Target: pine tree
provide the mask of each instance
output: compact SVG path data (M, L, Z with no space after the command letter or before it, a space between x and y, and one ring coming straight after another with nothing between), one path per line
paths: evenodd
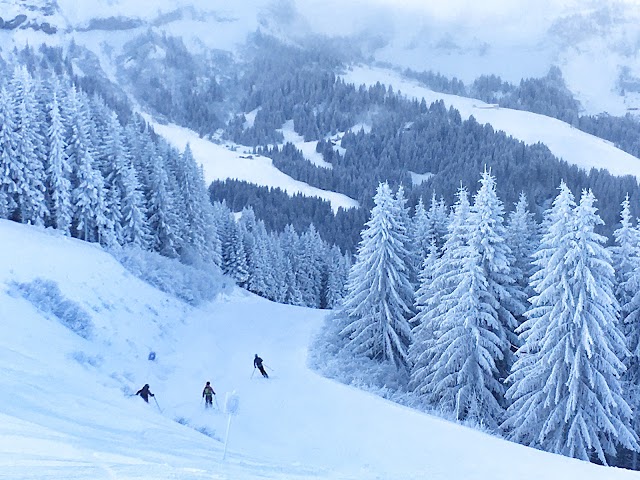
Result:
M445 238L442 253L439 252L435 239L432 244L429 260L423 267L421 274L421 284L417 294L416 306L418 313L412 320L415 343L410 351L413 368L411 374L410 387L427 402L435 406L439 403L439 398L435 394L435 386L431 383L437 362L443 353L438 342L442 334L443 315L447 312L442 307L442 298L453 293L455 286L453 276L462 269L458 252L468 244L468 230L467 226L470 208L467 188L461 187L457 193L457 200L453 208L449 230Z
M432 232L433 237L438 248L442 248L444 244L445 238L448 232L448 227L449 221L447 211L447 207L444 199L437 200L435 191L432 196L430 207L427 213L428 225L429 232Z
M219 228L222 252L222 263L221 265L223 273L233 278L238 285L244 286L248 279L248 271L244 249L240 230L231 211L226 208L226 218L223 218Z
M299 249L300 239L294 227L288 223L280 236L280 244L286 258L286 283L287 289L284 302L288 304L303 306L304 302L303 296L300 288L299 281L298 266L301 262L301 258L298 254Z
M25 67L16 68L11 82L12 96L14 101L15 115L15 138L14 153L22 166L22 178L23 184L18 186L20 192L17 201L20 212L20 218L22 222L38 225L43 225L48 213L45 196L45 184L44 161L42 155L44 151L38 120L37 106L34 81Z
M504 345L500 361L498 363L500 378L507 378L514 360L511 347L519 345L515 330L519 323L516 319L521 317L525 310L525 293L517 287L512 271L513 255L506 241L507 233L504 223L504 208L496 193L495 178L485 169L480 180L481 185L476 195L469 217L469 239L468 243L472 250L480 255L480 266L483 276L487 283L487 290L490 297L491 306L498 314L497 320L502 326L501 331L496 331Z
M533 295L533 290L529 288L530 278L533 273L533 252L538 241L538 226L534 219L533 214L529 212L527 199L525 194L521 193L514 210L510 213L507 228L507 234L506 241L512 253L513 261L511 265L512 275L515 283L522 292L525 292L527 298Z
M343 305L343 310L348 324L340 333L349 339L347 346L355 352L382 361L391 361L397 366L408 366L407 350L411 342L411 331L408 320L413 314L413 291L409 279L409 268L405 263L408 253L404 246L406 239L406 226L402 224L396 202L388 185L385 183L378 186L370 219L366 224L358 251L357 259L350 272L347 289L348 293Z
M49 194L51 201L50 211L53 227L67 235L71 235L71 224L73 212L71 185L70 179L72 170L66 150L65 129L58 99L59 83L55 80L49 110L50 123L47 131L48 137L48 169L47 173Z
M348 259L341 253L339 248L335 245L330 248L328 260L326 260L327 278L322 307L331 309L340 305L344 298L345 294L345 286L347 281L349 268Z
M615 245L610 248L615 275L616 285L616 297L623 308L623 318L626 316L624 306L627 305L637 290L628 281L634 270L640 266L640 233L637 228L633 226L630 208L629 196L627 195L621 205L622 206L620 227L614 231Z
M297 253L298 257L296 272L298 287L302 296L303 304L308 307L319 308L321 303L322 271L322 260L324 257L324 244L313 224L311 224L308 229L299 238Z
M179 223L174 210L174 202L170 193L168 176L161 153L155 152L151 157L149 180L149 188L147 189L148 221L150 236L149 244L152 249L167 257L173 258L177 256L178 242L176 235L179 229Z
M542 242L535 256L536 272L533 277L533 286L537 295L532 298L532 307L526 314L527 319L520 328L523 345L518 351L518 359L514 365L507 397L512 401L504 427L512 440L587 461L594 455L603 463L607 462L606 455L615 456L617 446L638 450L637 437L630 427L631 410L622 396L620 377L625 368L620 359L627 353L623 338L617 327L618 305L613 293L614 273L609 252L604 247L605 238L594 232L596 225L603 224L594 207L595 198L590 191L583 192L580 205L576 208L572 194L563 182L551 211L546 214Z
M418 312L411 321L412 326L413 342L409 349L409 356L412 367L409 387L420 396L427 396L431 393L428 387L432 374L433 356L435 352L435 344L437 332L434 313L439 304L440 295L438 290L437 271L440 255L433 236L432 241L428 254L424 260L419 276L420 286L416 293L415 307Z
M18 205L18 199L22 194L25 183L25 166L18 157L16 153L17 140L15 130L15 113L11 99L6 87L2 86L0 92L0 191L6 204L6 213L5 217L14 220L19 220L19 215L17 211Z
M621 304L621 311L622 329L630 354L625 360L626 371L623 377L623 382L625 398L634 412L632 423L633 430L640 435L640 276L640 250L639 246L640 234L632 224L628 196L622 204L621 225L614 233L616 244L611 250L614 268L616 272L616 296ZM638 454L634 452L630 465L634 470L638 468Z
M433 240L434 235L430 228L428 221L427 213L424 205L422 197L420 197L414 209L414 215L410 223L409 234L416 249L419 262L418 268L424 259L428 256L430 250L430 246Z
M113 226L109 224L106 214L104 183L102 175L94 166L94 150L89 137L89 114L85 101L80 93L73 86L69 93L69 104L71 137L68 143L67 151L72 169L72 200L74 207L74 213L72 222L75 231L79 238L88 241L105 241L105 237L110 237Z
M443 287L433 308L426 310L424 330L421 334L421 342L432 349L422 353L418 369L414 370L413 384L443 410L455 414L457 419L471 421L495 428L499 427L504 411L501 403L504 392L500 377L511 347L509 329L515 327L515 320L506 306L515 303L510 290L509 251L504 242L504 228L502 224L502 206L495 193L495 181L486 170L481 179L481 187L475 197L474 205L469 208L466 204L466 195L461 193L446 242L442 263L434 274L441 276L435 284ZM430 366L424 364L428 359Z

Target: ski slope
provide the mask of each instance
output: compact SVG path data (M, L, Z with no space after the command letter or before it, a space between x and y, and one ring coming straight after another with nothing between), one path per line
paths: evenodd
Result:
M423 99L430 104L441 99L447 108L452 107L458 110L464 120L472 116L481 124L490 124L497 131L501 130L526 144L544 143L555 156L586 170L593 168L607 170L614 175L633 175L640 180L640 159L633 156L615 147L612 143L581 131L562 121L549 117L525 111L502 108L494 108L482 101L433 91L416 81L406 78L392 70L374 67L356 66L343 75L344 81L357 85L373 85L378 81L411 98Z
M65 480L74 479L296 479L450 479L537 480L544 478L591 480L637 478L637 473L602 467L527 448L400 406L373 395L321 377L306 367L307 347L321 326L327 312L271 303L239 289L222 289L216 300L199 308L191 307L135 278L99 247L33 227L0 220L0 323L0 478ZM88 311L94 328L89 341L80 337L15 293L11 282L29 282L37 278L55 281L64 297ZM205 411L201 404L202 387L211 380L221 406L227 392L235 392L240 400L238 414L232 419L226 460L222 461L227 418L217 410ZM252 359L255 352L261 355L273 376L268 381L253 374ZM146 404L138 397L125 395L139 388L148 382L157 402ZM156 352L156 361L146 359L150 350Z

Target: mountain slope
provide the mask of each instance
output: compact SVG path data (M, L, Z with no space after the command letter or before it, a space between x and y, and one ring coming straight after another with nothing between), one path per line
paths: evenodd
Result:
M393 87L395 91L399 91L410 98L425 99L428 104L442 99L447 108L452 107L459 111L464 120L472 116L481 124L490 124L496 130L501 130L526 144L531 145L539 142L545 144L554 155L570 164L576 165L588 171L592 168L608 170L612 175L633 175L640 180L640 160L616 147L612 143L581 131L560 120L526 111L495 107L480 100L436 92L422 85L418 82L407 79L391 70L361 66L355 66L344 75L345 81L359 85L363 84L369 86L379 82Z
M220 294L217 300L197 308L189 306L133 277L100 248L32 227L0 221L0 241L7 251L0 259L0 317L2 321L0 387L0 469L7 478L93 479L122 478L192 479L311 478L452 478L508 480L516 474L521 479L557 478L589 480L634 478L635 473L593 465L520 446L392 403L321 377L306 367L307 346L320 327L327 312L274 304L237 289ZM37 278L55 281L63 297L88 314L94 329L83 339L17 294L13 282L28 283ZM206 379L212 382L221 406L227 392L235 391L240 401L239 414L232 420L227 461L221 461L227 418L217 411L204 412L199 395ZM148 381L162 410L127 395ZM272 378L267 381L252 374L252 354L259 353L271 369ZM150 349L156 352L156 361L146 360Z

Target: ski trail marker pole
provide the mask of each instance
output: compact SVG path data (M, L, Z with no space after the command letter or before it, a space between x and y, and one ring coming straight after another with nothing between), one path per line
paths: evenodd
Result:
M237 415L239 406L239 395L234 391L231 393L227 393L225 399L225 411L228 416L228 420L224 446L223 459L223 462L226 458L228 440L231 422L232 416Z
M164 413L163 412L159 405L155 396L153 397L158 409L159 409L160 413Z

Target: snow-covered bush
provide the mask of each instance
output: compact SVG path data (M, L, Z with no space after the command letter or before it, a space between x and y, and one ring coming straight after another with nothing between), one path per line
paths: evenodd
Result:
M16 292L27 300L46 315L52 315L62 324L83 338L87 339L91 337L93 330L93 325L90 314L85 311L80 305L64 297L55 281L38 278L30 282L22 283L14 282L12 285Z
M110 252L130 273L166 293L173 295L194 306L213 299L224 289L232 287L233 283L228 279L224 278L219 268L212 264L185 265L178 260L165 257L157 253L143 250L135 245L114 249Z

